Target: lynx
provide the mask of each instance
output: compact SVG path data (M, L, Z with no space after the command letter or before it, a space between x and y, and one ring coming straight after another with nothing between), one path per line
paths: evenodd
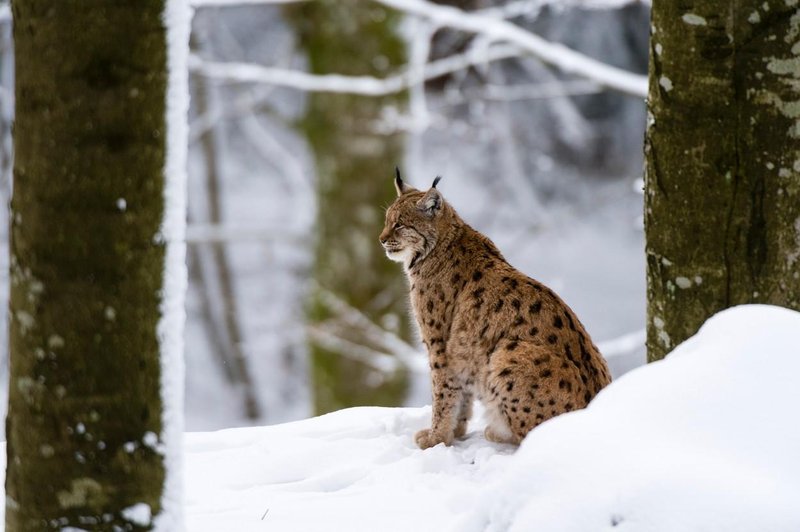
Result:
M428 353L431 371L433 408L431 428L417 432L415 442L423 449L442 443L448 445L465 434L475 395L484 404L488 423L484 434L489 441L517 444L536 426L559 414L585 407L598 392L610 382L610 373L603 358L573 311L550 289L513 268L489 239L465 223L437 189L438 176L428 191L420 191L403 183L398 170L395 182L398 196L386 213L386 224L379 238L389 259L402 263L409 283L412 310Z

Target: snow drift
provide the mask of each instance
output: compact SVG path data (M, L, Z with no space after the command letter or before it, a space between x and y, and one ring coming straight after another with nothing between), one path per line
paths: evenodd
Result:
M449 448L441 445L422 452L413 445L412 434L429 422L430 409L357 408L299 422L271 427L190 434L186 442L189 529L193 531L314 530L592 531L614 529L636 531L705 531L800 530L800 424L796 423L800 394L800 313L774 307L753 305L729 309L710 319L697 335L680 346L666 360L632 371L604 390L586 410L560 416L535 429L517 449L484 441L479 421L472 424L468 438Z
M596 398L586 411L566 415L544 425L522 444L510 467L484 490L478 509L462 520L458 530L556 530L565 532L610 529L638 531L707 531L800 530L800 425L796 423L800 392L796 379L800 372L800 314L783 308L755 305L729 309L708 320L698 334L675 349L666 360L645 366L623 377Z

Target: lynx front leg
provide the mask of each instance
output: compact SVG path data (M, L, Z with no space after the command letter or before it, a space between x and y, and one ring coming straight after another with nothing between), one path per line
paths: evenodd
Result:
M457 417L459 416L464 394L461 384L444 369L433 368L432 374L433 408L431 428L418 431L414 439L420 448L425 449L441 443L451 445L456 435Z

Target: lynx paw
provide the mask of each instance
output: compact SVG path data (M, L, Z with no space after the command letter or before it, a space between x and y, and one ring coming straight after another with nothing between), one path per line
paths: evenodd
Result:
M521 442L521 438L513 434L509 430L501 431L496 431L491 426L487 426L484 432L484 435L487 440L492 442L517 445Z
M415 441L421 449L426 449L434 446L440 443L450 446L452 442L453 437L446 438L430 429L424 429L416 433L415 437Z

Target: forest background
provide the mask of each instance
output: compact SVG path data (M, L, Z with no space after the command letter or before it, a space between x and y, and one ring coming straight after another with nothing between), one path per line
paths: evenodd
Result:
M506 45L446 29L423 17L403 17L376 2L343 1L290 5L204 6L197 1L192 31L188 253L190 275L186 327L186 430L278 423L357 404L422 406L430 401L425 360L408 318L403 272L384 257L377 241L385 207L394 195L391 179L397 164L411 184L426 188L435 175L442 175L441 191L471 225L493 238L512 264L555 289L575 310L600 346L617 376L644 362L645 276L641 189L645 107L641 97L607 89L592 81L564 73ZM645 2L606 1L576 2L461 0L440 2L518 25L605 63L642 76L647 72L649 5ZM9 8L0 8L0 216L6 216L11 184L11 126L13 119L13 48ZM342 91L327 77L294 84L269 80L290 71L384 78L401 69L424 69L460 58L462 67L402 90L370 95L357 82ZM0 225L0 273L8 275L8 227ZM6 387L8 366L6 328L1 327L2 383ZM1 278L0 301L8 298L8 278ZM6 323L6 304L0 306L0 319Z

